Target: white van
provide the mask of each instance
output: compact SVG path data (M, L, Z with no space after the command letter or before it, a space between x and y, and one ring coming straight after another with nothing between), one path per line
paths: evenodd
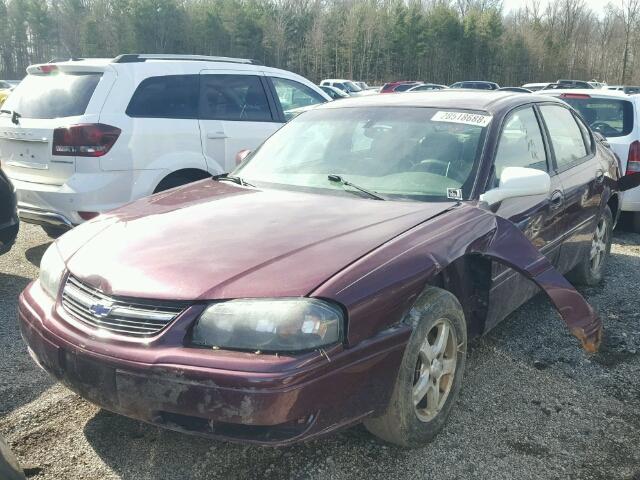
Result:
M0 119L0 162L17 189L19 213L23 221L42 225L46 232L54 236L101 213L147 195L230 170L235 166L235 157L239 150L256 148L294 114L289 111L331 100L321 89L303 77L287 71L266 67L249 60L232 58L172 55L131 55L109 59L84 59L30 66L24 79L1 108Z

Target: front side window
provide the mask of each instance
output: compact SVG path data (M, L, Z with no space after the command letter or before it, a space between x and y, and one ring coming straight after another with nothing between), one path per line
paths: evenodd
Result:
M196 119L198 112L199 82L199 75L168 75L148 78L142 81L134 93L125 113L131 117L160 118Z
M551 142L554 152L558 169L562 169L577 163L587 156L587 151L582 133L571 111L565 107L553 105L541 105L540 109L548 130Z
M343 84L348 92L353 93L362 91L362 90L359 86L354 83L350 81L348 81Z
M537 118L532 107L527 107L511 113L505 123L499 141L494 163L494 173L497 187L503 171L505 167L521 167L532 168L547 171L547 161L543 139Z
M293 118L297 112L291 111L296 109L312 105L326 102L326 99L318 93L307 86L293 80L275 77L272 77L273 84L284 113L286 120Z
M23 118L50 119L83 115L96 88L102 77L102 73L98 72L64 73L56 71L48 74L30 74L19 84L3 105L3 109L19 113Z
M200 107L199 118L204 119L239 121L274 121L265 91L259 77L252 75L202 74L200 81Z
M329 175L338 175L345 180L389 198L414 200L445 201L452 198L469 198L474 181L490 116L483 112L442 111L434 108L399 107L360 107L356 108L322 108L305 112L280 129L252 154L252 158L233 173L253 184L295 190L307 190L336 195L350 194L340 184L329 179Z

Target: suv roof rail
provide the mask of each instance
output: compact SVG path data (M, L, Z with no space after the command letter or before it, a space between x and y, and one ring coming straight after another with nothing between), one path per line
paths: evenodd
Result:
M182 54L122 54L113 59L112 63L135 63L144 62L148 60L165 60L188 61L196 61L219 62L234 63L258 65L262 65L262 63L256 60L248 59L226 57Z

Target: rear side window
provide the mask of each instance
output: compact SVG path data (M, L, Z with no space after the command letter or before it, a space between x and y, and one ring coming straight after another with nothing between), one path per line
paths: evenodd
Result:
M413 84L401 84L403 85L399 85L395 90L397 92L401 92L406 91L416 85Z
M134 93L125 113L131 117L197 119L199 88L199 75L173 75L148 78L141 82Z
M581 97L573 98L562 98L577 110L593 130L607 137L616 137L629 135L633 129L634 123L633 105L630 101L604 98L585 98Z
M499 142L494 164L495 168L495 177L498 182L501 177L502 171L507 167L524 167L547 171L547 162L543 139L538 121L533 108L527 107L511 113L505 123Z
M240 121L273 121L272 114L265 91L259 77L254 75L202 74L201 78L200 119L210 119Z
M83 115L96 88L102 77L102 73L57 73L42 75L28 75L19 85L9 97L3 106L4 109L19 113L24 118L49 119Z
M548 105L541 105L540 109L548 129L558 168L562 169L574 164L587 156L587 151L582 132L570 110L562 106Z

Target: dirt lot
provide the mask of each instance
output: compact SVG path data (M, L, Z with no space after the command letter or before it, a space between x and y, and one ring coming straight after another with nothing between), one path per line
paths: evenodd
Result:
M15 312L17 295L37 273L39 260L49 241L37 227L24 226L17 244L11 253L0 258L0 432L7 438L32 479L321 479L486 479L640 479L640 235L617 232L606 285L582 292L602 315L607 333L601 353L590 358L584 355L545 299L538 297L518 311L485 338L472 344L463 392L448 426L434 443L418 450L405 451L381 444L360 427L296 447L271 449L232 445L170 432L104 412L49 379L29 358L18 331Z

